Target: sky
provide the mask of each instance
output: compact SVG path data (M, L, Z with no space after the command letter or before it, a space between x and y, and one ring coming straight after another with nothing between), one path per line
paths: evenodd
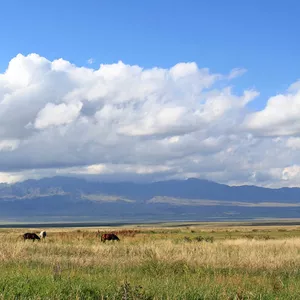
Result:
M244 1L233 0L191 1L156 1L105 1L87 0L41 1L3 0L0 6L0 181L7 182L58 175L82 176L106 181L117 180L150 181L194 177L207 179L232 185L251 184L270 187L300 186L300 119L300 42L298 37L300 26L300 4L297 0L277 1L262 0Z

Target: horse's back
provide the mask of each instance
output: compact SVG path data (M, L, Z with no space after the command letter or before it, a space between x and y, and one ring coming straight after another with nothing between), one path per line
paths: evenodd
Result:
M112 233L107 233L109 234L102 234L101 237L101 241L105 242L106 240L110 241L111 240L115 240L119 241L119 238L117 237L118 236Z

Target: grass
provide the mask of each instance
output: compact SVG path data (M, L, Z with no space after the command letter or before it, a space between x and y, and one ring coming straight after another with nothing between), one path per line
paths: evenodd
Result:
M101 243L96 234L98 229L63 229L55 228L47 230L49 236L41 242L24 241L20 238L22 233L39 230L27 229L0 229L0 299L233 299L300 299L300 226L242 226L237 227L204 226L194 225L182 227L146 227L99 228L100 231L116 231L122 241Z

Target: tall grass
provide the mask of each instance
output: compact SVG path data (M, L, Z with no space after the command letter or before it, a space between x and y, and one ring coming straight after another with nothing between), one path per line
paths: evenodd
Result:
M276 299L300 299L300 238L252 239L238 237L234 239L220 238L212 242L206 242L201 239L191 239L187 242L183 237L188 233L183 229L178 231L171 230L142 232L131 234L119 232L121 241L101 243L95 231L85 230L48 231L48 237L41 242L24 241L20 238L21 230L4 230L0 232L0 299L169 299Z

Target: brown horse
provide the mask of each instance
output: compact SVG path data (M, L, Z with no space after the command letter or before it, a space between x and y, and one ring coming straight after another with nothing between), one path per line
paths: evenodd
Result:
M117 237L118 236L112 233L108 233L106 234L102 234L101 237L101 241L104 242L107 240L109 241L112 240L120 241L121 240Z
M40 238L37 234L33 233L25 233L23 236L24 241L27 239L32 239L34 243L35 239L40 240Z

